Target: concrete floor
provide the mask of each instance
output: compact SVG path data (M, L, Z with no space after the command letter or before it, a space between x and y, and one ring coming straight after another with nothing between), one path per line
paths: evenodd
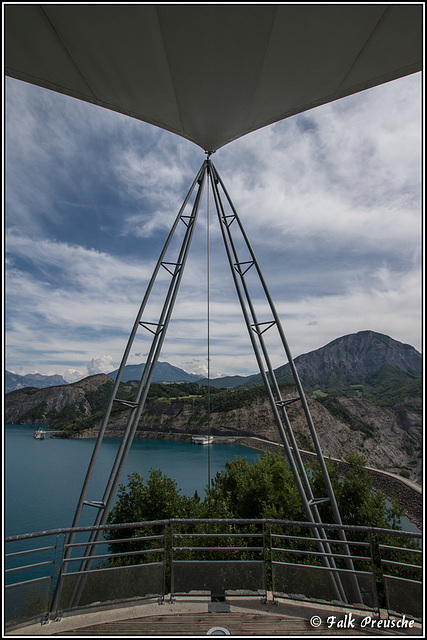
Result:
M43 625L39 622L6 631L7 636L91 636L95 635L108 636L116 635L131 636L204 636L212 634L214 628L225 628L230 635L267 637L278 636L342 636L423 635L422 626L418 623L411 624L410 619L398 617L387 618L387 612L381 610L379 618L378 612L355 610L284 599L273 602L270 597L264 605L259 597L228 597L225 603L212 603L208 597L187 596L176 599L173 604L166 599L164 604L159 605L157 600L147 600L126 606L92 607L73 613L67 613L59 620Z

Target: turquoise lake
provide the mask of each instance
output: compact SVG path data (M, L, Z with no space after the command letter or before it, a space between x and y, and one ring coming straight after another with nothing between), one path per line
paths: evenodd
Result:
M95 442L95 438L83 439L65 439L47 438L43 440L34 439L33 435L37 427L31 426L5 425L5 535L9 536L71 526L74 514ZM143 439L134 439L120 483L126 484L128 475L136 471L147 479L150 468L161 469L164 474L176 480L183 494L193 495L196 490L202 498L208 483L208 453L210 457L210 470L212 479L218 471L225 468L226 461L238 457L245 457L250 461L256 460L260 452L240 445L226 444L198 445L180 441ZM101 446L87 499L100 501L120 443L120 438L105 438ZM85 506L79 526L92 525L96 514L93 508Z
M5 535L9 536L71 526L90 458L94 447L95 439L63 439L47 438L43 440L34 439L33 434L37 427L29 426L5 425ZM253 449L239 445L227 444L198 445L180 441L144 439L134 439L121 480L121 484L126 484L128 475L136 471L147 480L150 468L161 469L164 474L176 480L178 486L184 494L193 495L196 490L203 498L208 481L208 453L210 457L210 473L212 479L216 472L225 468L226 461L238 457L246 457L250 462L256 460L260 453ZM87 498L96 501L100 501L120 442L120 438L105 438L100 450ZM93 508L85 506L79 526L92 526L96 514ZM406 518L402 518L403 530L418 531L417 527Z

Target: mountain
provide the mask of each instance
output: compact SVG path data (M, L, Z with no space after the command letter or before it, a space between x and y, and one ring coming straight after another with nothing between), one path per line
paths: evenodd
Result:
M318 396L325 394L359 396L383 406L392 406L407 396L421 395L422 356L414 347L397 341L388 336L371 331L362 331L335 339L325 346L295 358L295 364L305 391ZM44 388L50 386L68 384L61 376L44 376L40 374L31 374L20 376L6 371L6 393L24 387ZM166 362L158 362L153 377L153 382L196 382L200 385L206 385L208 380L187 372ZM212 379L208 383L215 388L233 388L241 386L247 387L261 385L263 381L259 373L247 377L238 375ZM121 382L141 379L144 363L125 366ZM279 382L293 382L289 364L284 364L274 371ZM106 374L114 380L119 370Z
M388 336L371 331L362 331L336 339L320 349L302 355L295 359L296 366L305 388L311 390L316 388L328 391L339 387L343 388L364 382L371 376L382 370L398 370L414 376L421 375L422 367L422 356L414 347L397 341ZM292 380L289 363L275 370L278 380L283 382Z
M351 395L365 398L383 406L392 406L407 395L421 395L422 355L413 347L395 340L388 336L371 331L362 331L338 338L323 347L297 357L294 362L305 391L317 394ZM217 386L232 387L237 385L254 386L262 384L261 374L257 374L243 378L239 376L215 379L210 385ZM292 383L293 379L288 362L274 370L278 382Z
M60 375L54 375L48 376L36 373L34 374L19 375L6 370L5 373L5 392L8 393L17 389L26 387L43 388L61 385L68 385L67 381Z
M54 386L69 384L62 376L58 375L46 376L38 373L21 376L5 370L5 394L15 390L27 387L31 387L39 389ZM194 382L200 379L200 375L190 374L179 368L164 362L158 362L153 377L153 382L164 382L168 383L177 382ZM136 365L126 365L122 377L122 382L134 380L140 380L143 369L145 365L143 363ZM116 370L107 374L111 379L115 380L118 370Z
M200 379L200 375L190 374L181 369L166 362L157 362L153 377L152 382L166 382L170 383L175 382L194 382ZM145 364L143 363L136 365L126 365L124 369L121 381L125 382L133 380L140 380ZM116 370L107 374L111 378L115 381L118 371Z
M249 386L252 379L259 376L255 374L251 376L242 376L238 375L232 376L226 376L218 378L212 378L209 380L206 378L198 379L197 382L200 385L208 385L208 382L211 387L227 389L233 388L241 386ZM263 384L261 379L255 384Z

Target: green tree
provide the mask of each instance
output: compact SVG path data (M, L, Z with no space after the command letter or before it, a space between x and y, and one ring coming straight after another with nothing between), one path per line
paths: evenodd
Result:
M151 521L178 518L187 518L198 517L198 509L200 502L197 491L192 498L182 494L175 481L163 474L160 470L150 469L149 477L146 483L141 475L136 472L128 476L128 485L120 485L116 503L108 517L108 524L117 524L131 522ZM110 531L109 535L117 539L123 537L123 530Z
M329 460L325 461L338 505L343 523L349 525L355 525L386 528L401 529L400 520L403 514L403 510L396 501L392 501L391 506L387 506L386 498L382 491L374 491L371 476L365 467L365 459L356 453L352 453L343 459L346 464L346 472L341 479L338 473L338 466ZM313 492L316 497L322 497L327 495L324 481L320 466L317 462L311 463ZM324 522L333 523L334 521L332 510L328 502L319 508Z
M196 493L191 497L182 495L175 480L167 477L159 470L151 469L147 482L137 473L130 475L127 486L121 485L116 505L109 516L108 523L113 524L175 519L257 519L301 521L307 520L293 475L287 462L280 452L272 453L267 452L251 464L244 458L237 458L227 462L224 470L217 473L202 501ZM327 460L330 478L344 524L399 530L402 509L395 503L388 507L383 492L373 491L371 477L365 468L363 458L354 454L347 457L347 472L343 478L339 477L338 466ZM174 531L186 534L180 541L179 559L217 560L219 555L208 546L240 547L239 552L229 551L229 559L254 559L257 553L243 547L257 547L259 530L255 522L245 529L245 536L237 522L197 522L190 527L186 524L182 529L174 524ZM159 540L146 537L161 535L161 527L150 526L149 530L136 528L108 530L105 535L112 553L122 552L130 555L110 561L109 565L132 564L151 561L146 552L159 547ZM273 529L275 534L290 536L283 539L283 545L292 551L283 556L280 550L275 551L275 559L301 565L321 564L321 560L312 553L317 549L311 530L297 525L286 525L275 523ZM381 537L372 536L374 557L380 597L384 597L379 544L416 549L418 545L407 539L381 533ZM334 524L330 503L319 504L319 511L333 551L338 556L337 565L345 569L345 559L340 557L343 551L335 530L326 524ZM317 463L312 463L308 472L315 499L327 495L320 467ZM352 554L362 556L355 569L371 572L371 561L365 559L367 546L352 546ZM351 541L365 543L369 542L369 532L351 532ZM398 571L399 575L417 580L419 571L406 568ZM390 560L403 560L401 551L391 549ZM168 528L165 542L168 553L171 543L171 533ZM189 534L203 534L201 538L187 536ZM409 551L404 561L411 563ZM168 563L166 575L169 581L170 567ZM155 560L161 561L163 556L159 553ZM128 539L123 543L114 542L124 538ZM227 536L219 539L218 534ZM268 576L271 569L267 567Z
M207 492L206 506L209 517L252 518L267 518L298 520L304 519L303 511L300 497L289 466L279 452L275 453L266 452L252 464L248 462L246 458L238 458L227 462L225 470L217 473L211 487Z

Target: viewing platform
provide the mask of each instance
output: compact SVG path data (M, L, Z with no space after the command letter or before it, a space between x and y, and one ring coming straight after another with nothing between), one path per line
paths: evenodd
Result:
M270 594L265 604L240 596L229 596L226 603L213 603L208 596L194 596L171 603L167 601L161 606L154 600L126 606L97 607L66 615L61 619L41 626L40 623L19 626L6 633L11 636L143 636L196 636L219 635L271 637L276 636L342 636L365 635L370 636L393 635L422 636L422 627L420 623L407 618L391 616L384 610L373 613L348 609L287 599L280 599L272 603Z
M156 521L60 529L6 538L6 561L5 618L7 635L203 635L216 634L245 635L406 635L422 635L423 598L421 534L373 527L318 524L283 520L203 519L174 519ZM338 534L343 529L352 555L343 554L343 543ZM94 542L87 541L92 531L104 536Z

